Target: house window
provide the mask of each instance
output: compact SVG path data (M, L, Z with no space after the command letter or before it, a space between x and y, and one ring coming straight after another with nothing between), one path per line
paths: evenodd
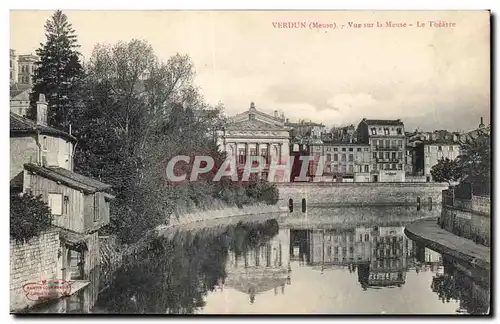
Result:
M365 242L369 240L369 234L365 234Z
M62 215L63 207L63 195L59 193L49 193L48 198L48 203L50 210L51 208L52 215L56 216L60 216Z
M357 148L357 152L361 152L362 151L361 148Z
M384 133L385 135L389 135L389 128L384 128Z
M333 154L333 159L336 163L338 160L338 154Z
M395 170L396 168L396 164L392 164L392 169Z
M375 152L373 152L373 158L376 159L377 157L377 153Z
M429 146L427 146L427 152L430 153L431 151L431 147Z
M397 133L398 135L402 135L402 129L401 128L397 128Z
M338 172L338 165L336 164L333 165L333 170L334 172Z
M442 151L442 146L438 146L438 151Z
M331 151L331 148L329 147L327 147L326 151Z
M372 135L376 135L376 128L372 128L371 131Z
M256 157L257 152L256 154L256 149L255 148L251 148L250 151L250 156L254 157L255 155Z
M349 154L349 162L353 162L353 154Z
M376 163L375 165L374 163L373 167L373 171L377 171L378 168Z
M402 170L403 168L402 164L399 164L398 166L398 170Z
M348 167L349 173L353 173L353 165L349 165L349 169Z
M344 147L341 149L344 153L346 150L346 148Z
M341 172L345 173L346 171L346 165L341 165Z
M341 161L344 162L346 161L346 154L342 154L341 157Z
M353 152L353 148L351 146L349 149L349 152Z
M94 195L94 222L99 221L100 217L99 208L99 197L100 197L98 193L97 193L95 194Z
M369 172L369 165L364 165L364 172L367 172L365 173Z
M331 160L331 154L327 154L327 162L330 162Z
M364 151L367 152L369 151L369 148L364 148Z
M333 151L336 152L338 151L338 148L333 148Z

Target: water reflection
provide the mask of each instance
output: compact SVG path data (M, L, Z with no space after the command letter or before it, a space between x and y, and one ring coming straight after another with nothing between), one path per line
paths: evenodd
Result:
M378 314L382 313L413 314L459 313L480 314L489 312L489 273L481 273L412 241L404 235L404 224L395 219L372 221L354 224L345 223L331 224L325 216L324 220L303 226L294 221L292 227L281 218L258 222L246 221L234 225L194 230L173 232L152 240L142 252L129 258L111 278L109 286L99 293L99 272L95 273L94 283L72 297L38 310L44 312L113 313L117 314L266 313L309 313L352 314L357 313Z

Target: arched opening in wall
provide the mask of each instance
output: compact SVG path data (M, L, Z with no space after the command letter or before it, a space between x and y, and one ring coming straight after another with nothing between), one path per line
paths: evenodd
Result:
M428 206L430 212L431 210L432 212L432 197L430 197L428 198L429 208Z
M293 199L290 198L288 202L288 204L289 212L293 212Z
M421 206L421 198L419 197L417 197L417 211L420 210Z
M306 211L306 200L304 197L302 200L302 212L305 213Z

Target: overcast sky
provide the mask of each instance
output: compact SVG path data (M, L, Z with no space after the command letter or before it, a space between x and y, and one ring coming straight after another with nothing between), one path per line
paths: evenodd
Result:
M363 118L402 119L407 130L424 129L470 130L478 126L481 115L487 125L490 121L490 40L489 13L485 11L453 12L318 12L268 12L258 11L246 12L88 11L65 11L77 34L83 56L89 57L95 44L142 39L150 43L159 57L165 61L176 52L185 53L191 56L197 71L196 83L200 86L207 101L214 104L221 100L230 116L248 109L251 101L255 102L256 108L271 113L275 110L283 111L290 120L309 119L329 125L357 124ZM34 53L40 42L45 42L44 23L53 13L48 11L11 11L11 47L19 54ZM296 29L275 28L272 22L298 22L346 25L344 30L302 28ZM364 23L390 20L414 25L406 28L347 28L348 22ZM430 19L456 23L454 28L429 28ZM422 28L416 28L417 21L427 24Z

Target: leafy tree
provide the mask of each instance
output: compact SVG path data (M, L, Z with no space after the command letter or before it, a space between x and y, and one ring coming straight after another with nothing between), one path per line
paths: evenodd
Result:
M469 176L476 176L490 179L491 169L491 143L490 134L485 131L479 131L477 136L468 138L462 142L462 153L457 160L458 168L460 171L462 177Z
M10 197L10 237L19 242L24 242L46 230L51 226L52 216L49 206L41 199L41 196L35 197L28 194L19 195L13 193Z
M455 181L459 180L460 176L460 170L458 169L458 165L456 161L446 158L438 161L438 163L431 168L431 174L434 180L438 182L447 182L450 184L451 181Z
M80 104L80 91L84 75L78 51L77 37L74 30L68 20L66 14L58 10L45 23L46 40L45 44L40 44L40 47L35 51L39 58L33 77L33 90L30 96L30 109L28 116L36 121L36 102L39 98L39 94L45 94L48 104L48 124L54 127L67 130L71 122L73 112Z

